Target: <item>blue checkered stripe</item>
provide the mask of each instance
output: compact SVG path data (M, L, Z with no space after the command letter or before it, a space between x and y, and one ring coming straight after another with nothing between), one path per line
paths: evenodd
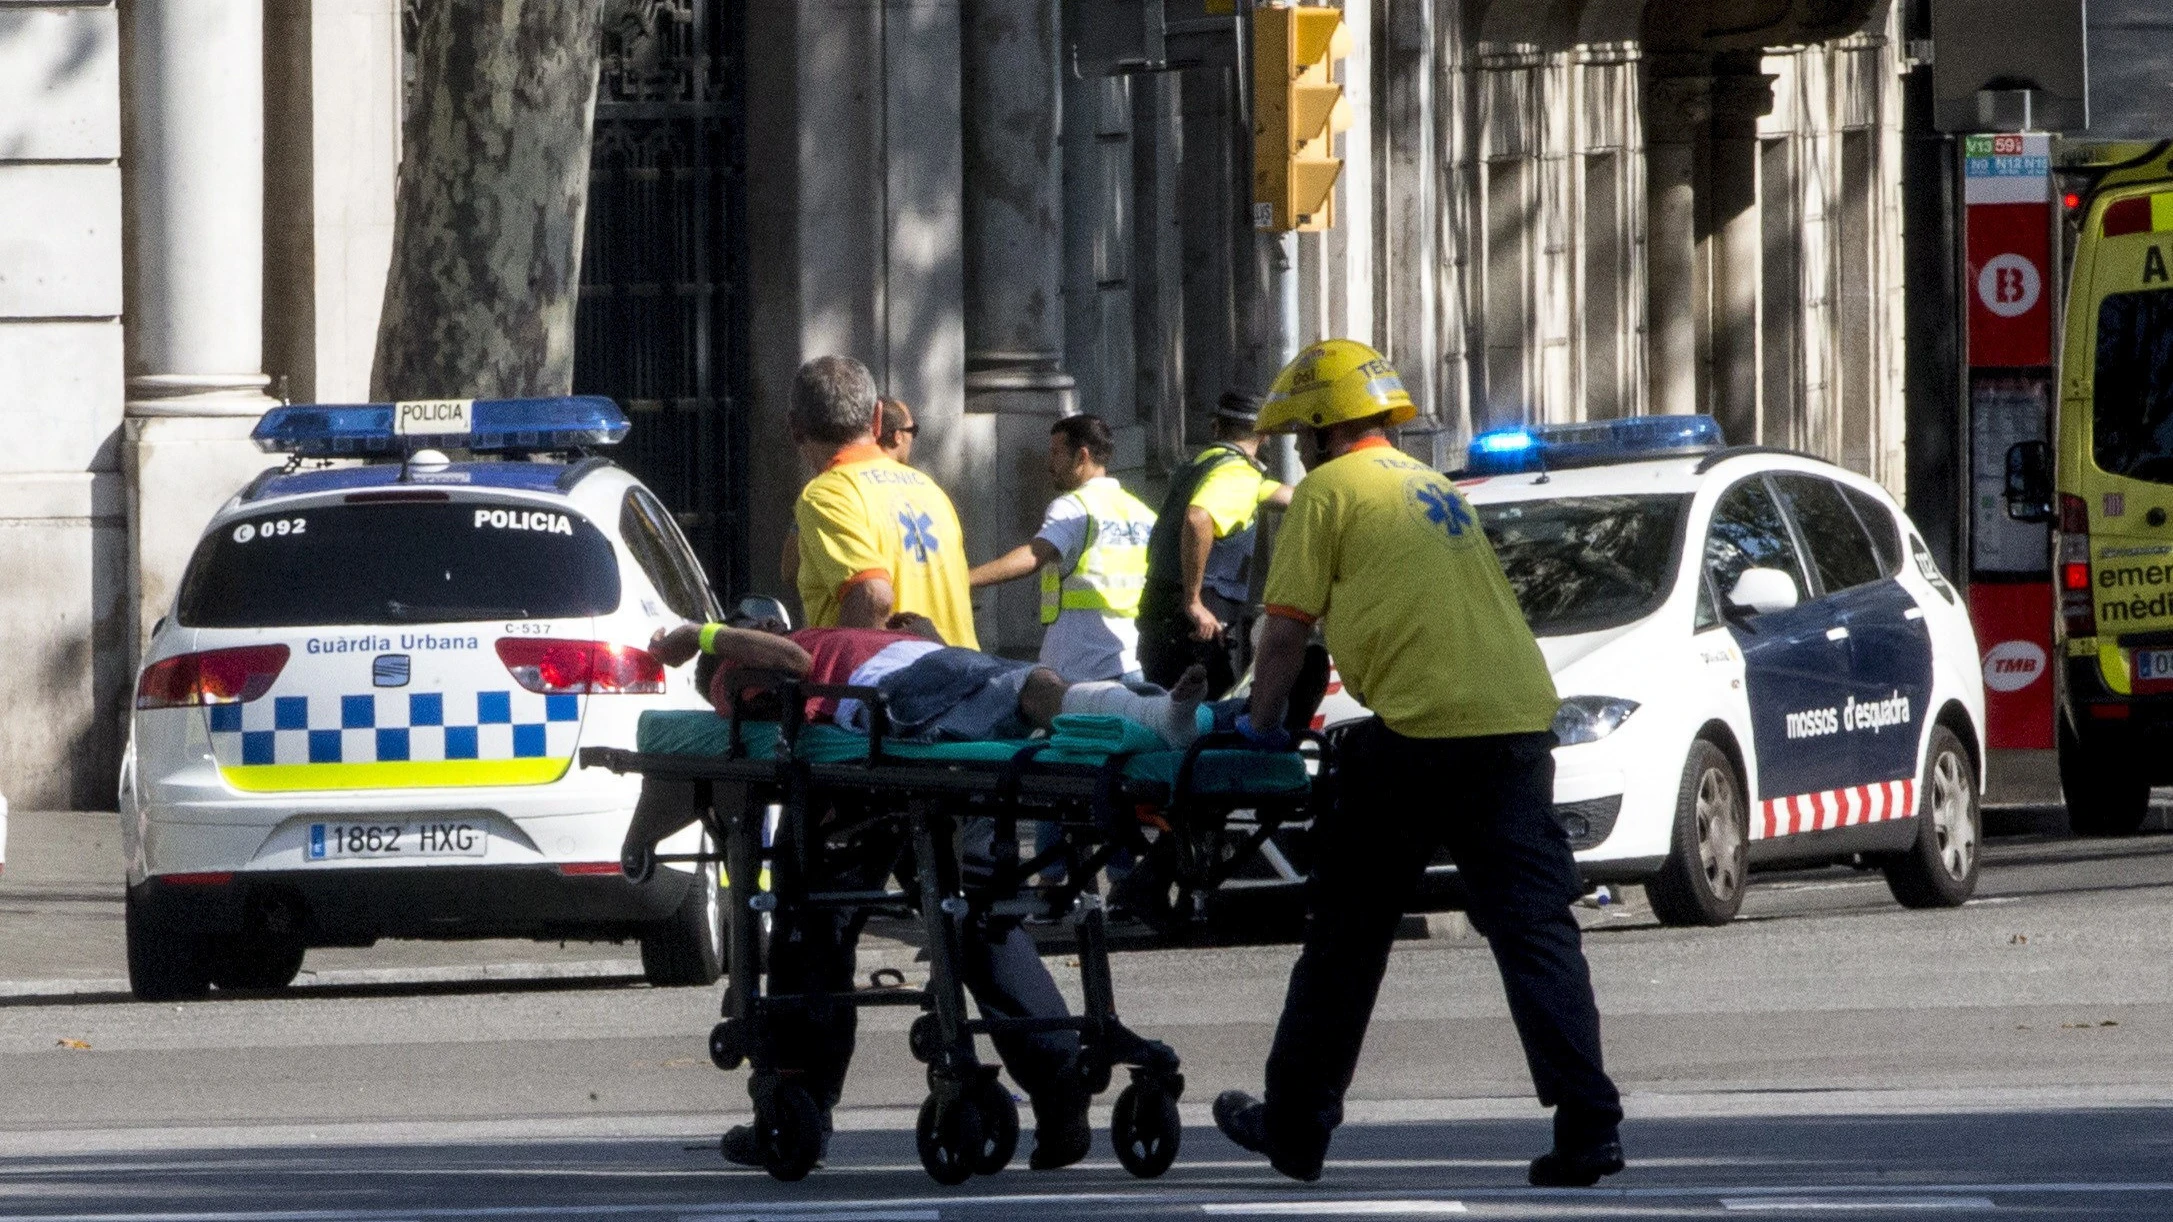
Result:
M577 695L543 695L518 689L474 692L385 692L331 696L275 696L246 703L208 706L213 755L222 766L551 758L569 757L576 748L581 711Z

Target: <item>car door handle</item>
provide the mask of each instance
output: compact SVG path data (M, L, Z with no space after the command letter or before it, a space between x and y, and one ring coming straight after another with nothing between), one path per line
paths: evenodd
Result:
M1827 640L1837 642L1847 639L1850 635L1848 627L1835 627L1827 630L1825 636Z

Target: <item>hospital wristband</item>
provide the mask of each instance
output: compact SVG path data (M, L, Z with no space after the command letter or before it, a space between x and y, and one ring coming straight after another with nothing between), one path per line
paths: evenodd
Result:
M715 654L714 646L717 635L726 625L712 622L704 624L699 632L698 641L700 651L705 654Z

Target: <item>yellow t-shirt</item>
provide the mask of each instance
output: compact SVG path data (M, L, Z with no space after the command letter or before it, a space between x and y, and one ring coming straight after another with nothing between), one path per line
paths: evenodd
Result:
M1421 738L1467 737L1540 731L1549 729L1559 703L1548 668L1473 510L1446 477L1377 440L1314 469L1298 486L1279 532L1265 588L1268 613L1323 623L1328 648L1345 683L1395 733Z
M951 500L935 482L871 445L844 450L833 464L807 484L793 509L800 538L798 588L810 627L836 627L843 593L851 584L877 576L889 580L894 592L894 611L927 615L949 644L977 650L961 529Z

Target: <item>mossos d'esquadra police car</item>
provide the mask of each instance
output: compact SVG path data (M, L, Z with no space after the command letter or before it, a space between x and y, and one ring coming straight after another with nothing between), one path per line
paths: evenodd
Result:
M568 398L274 408L254 432L261 448L291 456L230 500L208 525L141 668L119 796L128 875L126 923L131 986L141 998L181 998L217 988L277 988L293 980L309 947L366 946L380 938L500 937L637 939L652 983L711 983L719 974L722 940L715 866L667 865L633 879L618 864L639 781L576 765L581 745L630 745L642 710L704 706L691 669L668 670L644 648L658 626L720 617L702 569L664 505L632 475L583 451L622 439L628 422L608 399ZM500 457L454 462L429 445ZM699 831L666 851L698 855Z
M1880 868L1899 902L1918 907L1958 906L1973 893L1978 869L1984 704L1977 648L1966 610L1909 519L1878 484L1814 458L1758 447L1725 448L1712 418L1675 416L1495 432L1475 437L1457 484L1473 506L1548 660L1560 695L1555 808L1588 880L1644 883L1658 919L1671 924L1723 923L1737 913L1751 869L1842 862ZM1323 703L1326 726L1366 715L1348 692Z

